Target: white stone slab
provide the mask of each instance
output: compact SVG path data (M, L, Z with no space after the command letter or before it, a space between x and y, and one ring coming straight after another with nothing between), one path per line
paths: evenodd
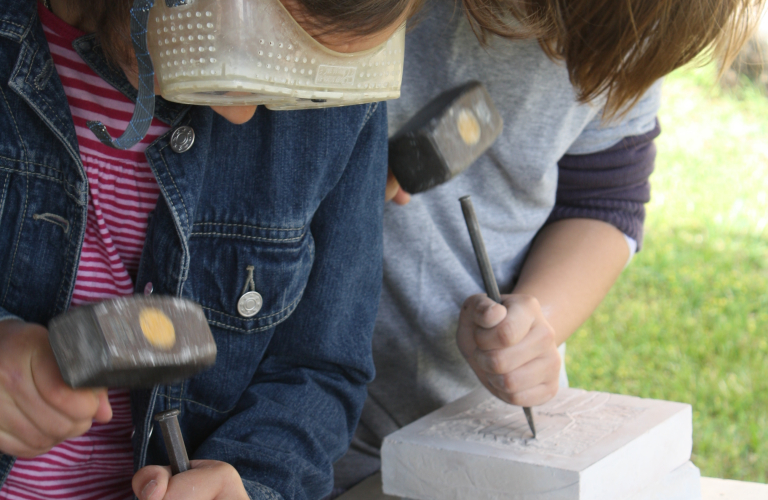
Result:
M481 388L386 437L382 449L383 490L386 494L425 500L608 500L629 499L690 460L692 442L692 414L691 405L573 389L561 389L553 400L534 409L538 438L533 441L521 408L505 404Z

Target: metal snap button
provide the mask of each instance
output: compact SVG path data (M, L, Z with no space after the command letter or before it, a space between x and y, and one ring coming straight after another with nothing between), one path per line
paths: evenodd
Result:
M193 146L195 139L195 132L190 126L181 126L174 131L171 137L170 146L173 151L177 153L183 153L189 150Z
M239 314L243 317L248 318L255 316L260 310L262 308L263 302L262 296L258 292L250 291L242 295L238 301L238 305L237 305Z

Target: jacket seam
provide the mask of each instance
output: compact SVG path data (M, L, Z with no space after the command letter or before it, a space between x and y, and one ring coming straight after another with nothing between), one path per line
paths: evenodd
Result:
M3 23L21 28L24 31L19 35L14 32L6 30L0 30L0 33L6 33L13 36L13 38L18 40L19 43L26 37L31 29L33 21L37 17L35 13L35 15L31 16L31 22L27 26L20 24L14 22L9 20L3 20Z
M8 275L8 282L2 298L2 303L6 302L7 295L10 288L11 278L13 275L15 264L15 260L21 240L21 236L24 226L24 221L26 217L28 207L29 195L29 182L25 181L25 201L21 219L15 247L13 255L11 259L11 264Z
M8 187L10 183L10 175L7 175L4 181L4 186L3 184L2 189L0 192L0 222L4 212L5 202L7 198L8 191Z
M2 21L6 24L9 24L20 28L27 29L24 25L16 23L12 21L6 20Z
M244 334L252 334L260 332L265 331L274 327L282 321L261 327L255 329L247 330L242 328L238 328L230 325L213 320L208 320L209 324L217 326L221 328L233 331Z
M181 268L179 278L179 282L176 291L176 296L181 296L185 282L187 278L189 251L187 239L181 231L180 226L176 230L182 244L182 251ZM176 206L171 200L165 183L158 180L158 185L162 191L167 202L169 208L175 219L180 222L179 214ZM159 154L162 162L172 181L183 206L188 219L188 215L184 202L172 176L170 174L170 170L166 161L162 154ZM153 162L148 159L151 167L155 167ZM161 151L166 147L163 147L159 149ZM156 173L154 168L152 173Z
M299 295L300 296L281 310L266 316L263 316L256 319L259 320L264 319L276 316L281 314L290 309L294 308L303 295L303 293ZM200 305L201 307L215 313L223 315L233 319L241 320L242 318L237 316L231 315L227 313L208 307Z
M292 238L268 238L253 236L229 233L207 232L204 233L200 232L192 232L189 236L219 236L233 238L242 238L252 240L260 241L283 242L289 242L301 240L304 235Z
M71 184L55 177L44 174L24 171L20 171L0 166L0 171L4 171L10 174L18 174L24 176L31 176L39 178L45 179L61 184L65 184L71 187L76 187Z
M17 238L8 275L8 280L2 299L2 303L6 302L7 295L9 291L15 266L15 260L21 240L21 236L28 208L29 196L29 183L28 179L25 183L25 202L19 229L16 238ZM25 161L29 156L28 152L22 136L19 130L15 115L11 111L11 107L7 100L6 93L0 89L0 93L1 94L6 107L13 122L15 130L23 149Z
M222 411L188 398L183 398L181 397L177 398L170 396L166 394L158 394L159 397L167 399L169 402L172 401L185 402L194 404L220 414L226 414L232 412L236 407L236 405L231 408L227 410Z
M58 173L63 173L63 171L47 164L33 161L24 161L13 158L0 155L0 160L6 160L13 163L21 163L26 164L33 165L49 169ZM6 167L2 167L0 164L0 168L8 168Z
M378 108L378 102L376 102L369 105L369 108L363 120L361 127L361 129L365 127L370 118L371 118Z
M77 186L74 185L67 181L51 176L44 174L33 172L15 170L0 166L0 171L7 172L12 175L31 176L51 181L65 186L79 193L80 191ZM74 201L77 205L82 206L81 200L65 189L65 194Z
M141 449L139 452L139 466L142 467L145 465L149 444L148 434L149 430L153 424L153 414L156 404L156 400L159 395L159 386L154 386L151 393L147 408L147 412L144 421L144 434L142 437L142 442Z
M183 207L185 212L187 230L190 230L190 219L188 211L182 195L178 187L172 174L171 173L170 168L166 161L164 156L161 153L160 157L165 167L168 176L171 180Z
M17 38L17 33L14 32L9 30L1 29L0 30L0 34L5 34L10 35L13 39ZM6 23L14 25L23 28L23 26L7 21L5 21ZM16 41L20 41L22 39L20 39Z
M32 72L30 70L26 75L24 79L25 84L35 87L39 92L40 89L33 83L39 75L38 75L34 78L32 78ZM34 61L40 49L38 44L38 46L34 51L31 58L30 57L30 61ZM33 81L33 82L29 82L31 77ZM47 61L52 63L52 60Z
M7 467L0 471L0 487L2 487L10 472L16 460L16 456L0 454L0 460L4 457L9 457L9 463Z
M19 129L17 121L15 116L11 109L9 102L7 100L6 93L0 88L0 95L2 95L3 100L7 109L9 110L9 114L13 122L16 133L19 140L24 151L24 157L25 163L30 156L25 143L22 135Z
M59 129L64 127L56 126L51 120L51 116L58 125L67 125L59 122L58 114L52 109L50 107L46 99L42 99L35 103L41 108L45 108L46 113L42 119L46 123L53 129L54 135L60 138L65 147L77 164L80 162L79 152L72 149L69 143L63 135L59 134ZM27 50L26 45L22 45L20 54L17 60L21 60ZM18 68L11 76L10 80L16 79L21 68ZM87 181L87 176L83 175L82 180ZM26 76L23 81L28 84ZM25 92L22 97L28 98ZM82 204L79 200L77 204ZM27 159L29 156L27 153Z
M216 225L228 227L237 227L254 229L272 231L282 231L286 232L293 231L302 231L306 229L306 224L300 227L292 228L273 228L250 225L242 224L227 223L209 222L199 222L193 224L193 229L195 226L210 225Z

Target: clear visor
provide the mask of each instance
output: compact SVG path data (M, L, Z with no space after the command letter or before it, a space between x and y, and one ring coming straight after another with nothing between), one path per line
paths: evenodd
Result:
M162 96L171 101L199 105L250 105L263 104L272 109L289 109L338 106L399 98L402 78L405 30L403 26L384 44L364 52L340 53L327 49L301 28L278 0L189 0L183 5L168 8L163 0L156 2L149 14L147 41Z

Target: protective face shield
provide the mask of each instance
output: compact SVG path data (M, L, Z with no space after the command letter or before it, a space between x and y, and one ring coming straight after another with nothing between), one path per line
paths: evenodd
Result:
M266 105L269 109L282 110L350 105L399 98L402 78L405 30L402 26L387 42L370 50L354 53L339 53L324 47L299 26L279 0L158 0L135 0L131 13L131 34L139 70L139 90L135 111L128 128L120 138L112 139L101 122L89 122L88 126L103 143L119 149L128 149L140 141L146 134L152 119L154 108L154 79L156 71L161 96L171 101L200 105Z

